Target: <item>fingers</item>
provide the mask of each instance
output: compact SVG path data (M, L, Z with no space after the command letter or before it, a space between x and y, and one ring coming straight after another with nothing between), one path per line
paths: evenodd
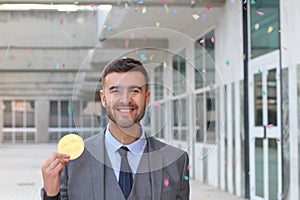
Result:
M69 161L70 156L65 154L55 153L54 153L43 163L42 168L43 175L48 175L46 174L53 176L58 176Z

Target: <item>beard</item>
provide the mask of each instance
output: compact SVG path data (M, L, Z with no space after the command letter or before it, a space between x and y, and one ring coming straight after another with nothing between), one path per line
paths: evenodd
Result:
M144 116L146 107L145 108L146 103L140 110L139 108L136 104L130 103L128 105L120 104L118 104L114 106L107 106L106 109L107 115L110 120L116 124L121 128L129 128L135 125L135 124L139 125L140 122ZM120 107L126 107L133 108L136 113L132 116L124 117L126 116L120 116L117 109Z

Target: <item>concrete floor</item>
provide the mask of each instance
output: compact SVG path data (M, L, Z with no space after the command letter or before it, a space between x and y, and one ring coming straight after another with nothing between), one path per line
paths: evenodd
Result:
M42 163L52 152L56 151L56 144L21 144L13 145L1 144L0 149L0 200L40 200L40 189L42 186L41 170L40 169ZM198 182L194 180L191 180L191 200L212 200L216 199L229 200L237 200L242 199L204 184Z

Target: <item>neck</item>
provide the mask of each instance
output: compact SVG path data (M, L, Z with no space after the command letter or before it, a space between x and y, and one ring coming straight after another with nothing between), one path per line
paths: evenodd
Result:
M111 121L110 122L110 128L109 128L112 135L114 137L121 143L125 145L133 143L141 137L141 128L139 124L134 124L133 126L126 128L119 127L118 125Z

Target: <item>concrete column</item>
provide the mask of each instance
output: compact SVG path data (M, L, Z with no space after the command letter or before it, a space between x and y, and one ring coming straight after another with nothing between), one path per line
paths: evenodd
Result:
M0 143L4 142L3 141L3 131L4 117L4 105L2 100L0 100Z
M39 99L41 100L36 100L35 107L35 119L37 132L36 137L36 142L48 142L49 140L48 128L49 124L49 100Z

